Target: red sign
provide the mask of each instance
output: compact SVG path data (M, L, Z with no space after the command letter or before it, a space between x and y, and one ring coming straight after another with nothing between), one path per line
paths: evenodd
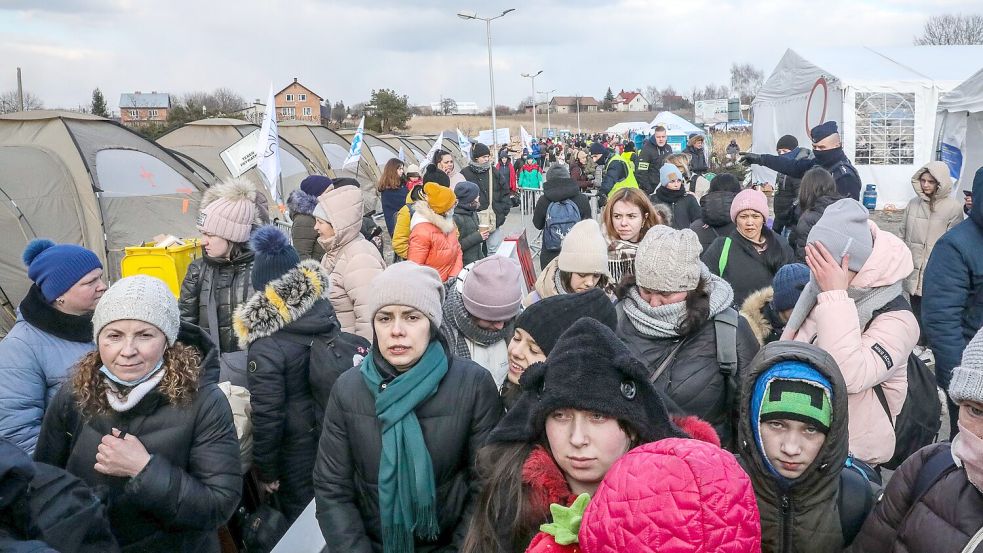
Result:
M820 77L814 84L810 92L805 112L805 131L806 136L811 136L811 129L815 126L824 123L828 102L828 84L825 77ZM810 122L810 113L812 110L812 104L815 97L816 99L816 92L820 87L822 88L821 111L819 121L814 124Z

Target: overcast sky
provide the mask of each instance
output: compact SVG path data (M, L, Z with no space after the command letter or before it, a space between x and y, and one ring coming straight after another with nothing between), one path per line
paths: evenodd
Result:
M23 68L25 89L39 96L47 107L76 107L90 102L92 88L101 87L112 110L117 108L120 93L138 90L176 93L230 87L249 100L266 97L271 82L279 90L295 77L322 97L348 105L368 99L371 89L386 87L408 95L412 104L426 104L443 96L490 106L484 22L457 19L455 12L466 11L485 16L513 7L518 10L492 24L497 103L513 106L530 94L530 82L519 74L544 69L536 84L539 90L558 89L557 94L602 96L608 85L614 90L672 85L681 92L709 83L728 84L731 62L750 62L769 74L786 49L852 45L909 46L930 14L980 12L979 0L812 0L808 1L622 0L488 0L480 3L469 0L196 0L0 0L0 93L16 87L15 67Z

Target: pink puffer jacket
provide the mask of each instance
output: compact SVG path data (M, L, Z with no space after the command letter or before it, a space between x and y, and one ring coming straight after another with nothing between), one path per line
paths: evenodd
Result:
M580 548L586 553L756 553L761 551L761 534L758 509L750 479L729 452L699 440L670 438L646 444L627 453L612 466L588 506L579 533Z

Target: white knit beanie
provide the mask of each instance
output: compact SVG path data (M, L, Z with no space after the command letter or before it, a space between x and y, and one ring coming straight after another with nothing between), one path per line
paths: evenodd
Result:
M647 231L637 250L635 261L636 284L651 290L663 292L687 292L697 289L704 264L700 260L702 246L696 233L689 229L676 230L664 225L656 225Z
M566 273L601 274L608 276L608 262L607 243L603 236L599 225L594 219L586 219L575 224L564 238L558 258L558 269Z
M964 350L961 364L953 370L952 377L949 387L949 393L952 400L957 403L968 400L983 403L983 329L980 329Z
M138 275L120 279L108 289L98 303L92 320L95 341L98 342L99 333L107 325L118 320L137 320L153 325L163 332L167 339L169 345L173 345L177 339L180 323L180 317L177 299L163 281L157 278L144 275Z

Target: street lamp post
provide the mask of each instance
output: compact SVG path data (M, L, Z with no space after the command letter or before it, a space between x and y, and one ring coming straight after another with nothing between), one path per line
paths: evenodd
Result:
M550 95L556 92L556 89L553 89L549 91L541 91L538 93L546 95L547 117L548 120L547 125L547 129L552 129L550 117L550 106L551 100Z
M497 159L498 144L495 91L492 53L491 30L491 21L503 17L516 9L507 9L497 16L488 18L480 17L476 14L457 13L458 17L467 20L480 20L486 22L486 33L488 56L489 77L490 89L491 105L493 140L494 151Z
M531 87L533 103L533 126L534 128L533 137L537 136L536 110L537 103L536 99L535 82L535 78L543 72L543 70L539 70L539 71L533 74L529 74L523 73L521 77L530 78L531 80Z
M580 97L579 92L576 97L577 107L577 117L578 135L581 134L580 110Z

